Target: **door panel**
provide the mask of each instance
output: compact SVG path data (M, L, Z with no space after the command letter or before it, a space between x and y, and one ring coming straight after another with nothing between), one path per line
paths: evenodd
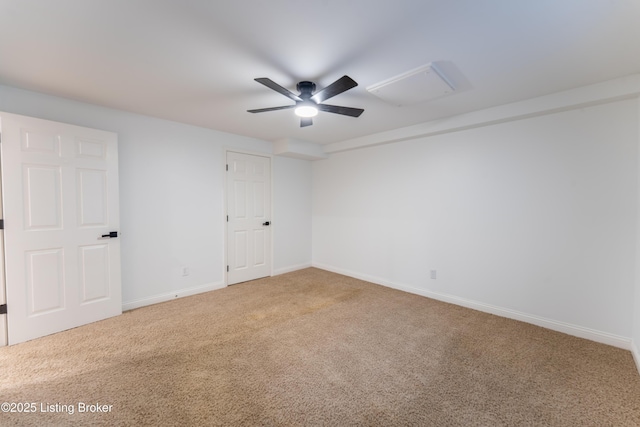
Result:
M80 283L81 297L81 303L85 303L107 298L109 297L109 248L107 244L84 246L79 248Z
M120 247L118 239L103 239L102 235L119 229L117 136L112 133L0 112L4 210L5 219L6 291L8 314L8 343L13 344L121 314Z
M36 130L23 128L21 131L21 143L22 151L27 152L31 152L45 154L60 157L60 142L59 137L50 133L39 132Z
M47 229L62 229L61 174L60 167L55 166L35 165L23 165L23 196L26 230L35 231Z
M85 227L108 226L108 208L107 185L107 178L106 171L102 170L84 169L77 169L77 194L79 198L77 205L79 209L78 214L79 221L78 226Z
M266 249L265 247L267 239L266 236L267 232L263 229L254 231L254 266L262 266L266 264Z
M227 201L228 213L227 236L227 256L229 269L227 279L228 284L232 284L269 276L271 272L271 227L263 224L269 220L271 204L270 191L271 187L270 158L266 157L232 152L227 152L228 169L227 180Z
M26 281L28 309L27 316L31 317L58 311L64 309L64 297L65 293L64 276L64 252L62 248L48 249L50 250L29 251L25 252Z
M236 230L234 233L235 239L234 237L235 252L234 250L235 258L231 264L237 269L244 269L248 267L248 261L247 257L248 253L248 232L245 230Z
M77 149L78 157L93 159L99 159L103 160L106 159L106 155L108 150L105 141L97 140L91 140L83 138L77 138Z

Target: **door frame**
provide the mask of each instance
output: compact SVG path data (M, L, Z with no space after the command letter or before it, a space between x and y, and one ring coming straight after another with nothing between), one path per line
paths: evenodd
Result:
M0 227L0 305L6 304L6 291L5 268L4 269L5 261L5 257L4 250L5 246L4 237L4 229ZM7 314L0 314L0 347L7 346L8 344L8 329ZM2 189L3 177L1 163L2 154L0 149L0 220L3 220L4 216L3 206L3 194ZM1 131L0 133L0 141L1 139Z
M270 183L271 201L270 206L271 236L270 249L271 253L269 269L269 277L273 276L274 250L274 240L275 233L274 216L274 158L273 154L256 151L237 149L226 145L223 150L222 163L221 168L224 175L223 186L223 214L224 238L223 265L222 267L225 286L229 286L228 281L228 273L227 269L228 263L228 224L226 218L228 211L228 192L227 156L229 152L262 157L269 158L270 164Z

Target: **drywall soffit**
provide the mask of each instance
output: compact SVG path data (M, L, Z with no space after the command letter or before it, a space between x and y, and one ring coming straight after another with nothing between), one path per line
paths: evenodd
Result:
M640 93L640 73L629 76L527 100L446 118L375 134L325 145L323 150L328 154L430 136L474 128L532 117L625 99L637 97Z
M278 140L273 143L274 149L274 154L280 156L308 160L317 160L324 159L328 157L321 145L307 141L299 140L292 138L285 138L287 139Z

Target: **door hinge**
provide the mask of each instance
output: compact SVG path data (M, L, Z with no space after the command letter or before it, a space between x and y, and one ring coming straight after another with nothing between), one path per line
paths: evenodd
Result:
M7 306L6 304L2 304L1 306L0 304L0 315L3 314L7 314Z
M229 267L227 264L227 272L229 272Z
M227 214L226 218L227 222L229 221L229 217Z
M227 163L226 165L226 171L230 170L229 169L229 165Z
M0 230L3 230L4 228L4 220L2 219L0 219Z

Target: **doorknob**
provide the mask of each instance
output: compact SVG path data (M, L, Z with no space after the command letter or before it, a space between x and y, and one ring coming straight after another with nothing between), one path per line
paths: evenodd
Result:
M118 236L118 232L116 231L112 231L107 234L104 234L100 237L105 238L117 238Z
M270 221L267 221L263 223L263 226L269 226L270 225Z

